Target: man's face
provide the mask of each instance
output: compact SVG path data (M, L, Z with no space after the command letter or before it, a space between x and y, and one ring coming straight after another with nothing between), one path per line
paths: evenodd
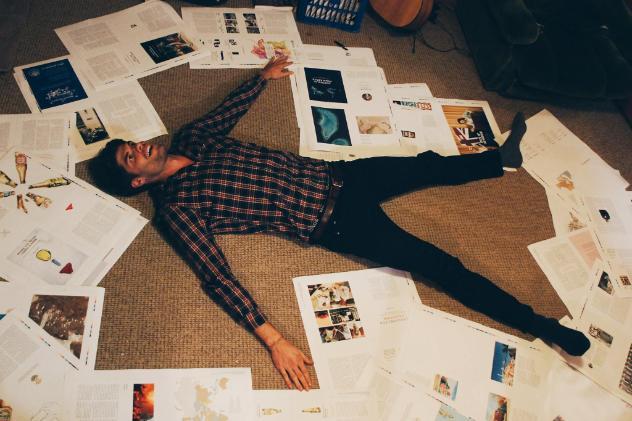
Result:
M129 174L135 176L132 182L132 187L137 188L145 184L155 181L164 169L167 159L166 149L163 145L151 144L144 142L136 143L130 141L119 146L116 152L116 158L117 164L123 168Z

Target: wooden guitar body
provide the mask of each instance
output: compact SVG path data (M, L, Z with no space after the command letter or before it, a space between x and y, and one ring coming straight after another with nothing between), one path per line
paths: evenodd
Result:
M432 11L434 0L369 0L369 2L377 14L389 24L397 28L414 31L419 29L429 17Z

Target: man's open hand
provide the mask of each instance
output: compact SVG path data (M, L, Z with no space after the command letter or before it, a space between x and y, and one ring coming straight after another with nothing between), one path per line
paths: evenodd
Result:
M313 361L301 351L282 337L270 347L271 356L274 364L277 369L283 377L288 388L291 389L294 387L301 391L310 389L312 384L310 375L305 365L313 365Z
M273 80L280 79L289 76L294 73L290 71L286 68L292 64L294 64L286 56L274 57L270 59L270 60L263 69L260 76L266 80L275 79Z

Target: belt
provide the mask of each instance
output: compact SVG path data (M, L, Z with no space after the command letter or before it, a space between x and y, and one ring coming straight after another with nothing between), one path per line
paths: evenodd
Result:
M330 185L326 202L321 213L320 219L310 236L310 241L315 242L321 239L329 222L335 206L336 201L339 196L343 186L343 180L341 166L337 163L332 163L330 166Z

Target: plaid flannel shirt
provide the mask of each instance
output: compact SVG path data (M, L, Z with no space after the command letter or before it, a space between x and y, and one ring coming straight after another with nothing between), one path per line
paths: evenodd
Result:
M267 84L259 75L247 81L234 91L216 108L209 113L186 125L175 135L169 153L186 156L195 162L173 175L158 190L157 221L166 228L208 290L232 316L252 330L265 323L265 318L253 299L233 275L225 257L215 241L214 234L233 233L251 233L269 231L281 232L308 242L326 201L330 181L328 163L237 141L227 135L246 112Z

